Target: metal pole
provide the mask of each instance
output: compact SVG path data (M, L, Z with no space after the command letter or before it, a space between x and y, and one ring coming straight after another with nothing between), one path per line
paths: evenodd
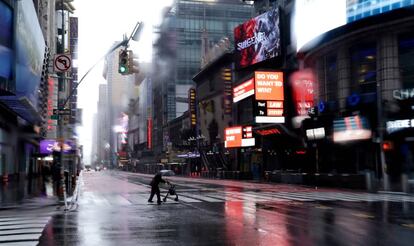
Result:
M64 144L63 123L63 119L61 115L58 115L58 127L60 146L60 152L59 156L60 162L60 182L59 197L60 201L63 197L63 201L65 206L65 210L67 210L66 188L65 185L64 165L63 161L64 157L63 156ZM62 53L66 52L65 51L65 38L64 31L65 33L64 14L64 4L63 6L64 1L62 0L61 0L62 22ZM64 89L63 88L65 74L63 71L61 74L61 78L60 82L61 84L60 89ZM61 104L60 92L58 92L58 104ZM59 105L58 109L64 109L64 105Z
M381 81L377 81L377 114L378 124L377 129L379 141L380 156L380 160L382 172L382 176L383 186L384 190L386 191L390 190L389 178L387 172L387 166L385 158L385 154L382 146L383 144L383 133L384 129L383 125L384 125L382 105L382 88Z

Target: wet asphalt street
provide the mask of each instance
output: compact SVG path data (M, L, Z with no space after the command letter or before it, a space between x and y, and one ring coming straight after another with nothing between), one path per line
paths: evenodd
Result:
M160 205L148 203L150 175L110 171L84 173L78 205L67 212L54 214L46 226L40 239L39 245L231 245L414 245L414 196L377 193L373 194L332 189L319 189L296 186L233 181L213 180L177 177L167 178L178 187L179 202L170 199ZM162 188L162 196L167 191Z

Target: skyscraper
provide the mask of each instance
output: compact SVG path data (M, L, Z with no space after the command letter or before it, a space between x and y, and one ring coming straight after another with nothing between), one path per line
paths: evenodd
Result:
M215 1L199 0L178 0L164 13L164 19L159 29L159 38L155 45L154 65L153 86L154 110L153 114L154 120L154 151L161 151L169 141L169 136L163 129L167 122L181 115L188 110L188 102L187 98L189 88L194 86L192 77L199 71L203 54L214 44L224 37L232 37L234 27L242 23L253 16L254 10L251 5L239 0L219 0Z

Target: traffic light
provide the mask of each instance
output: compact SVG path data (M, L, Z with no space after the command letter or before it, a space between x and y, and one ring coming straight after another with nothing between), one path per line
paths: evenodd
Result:
M129 59L130 52L127 50L121 50L119 53L119 63L118 72L123 75L126 75L130 73L129 68L130 64L129 63L130 57Z

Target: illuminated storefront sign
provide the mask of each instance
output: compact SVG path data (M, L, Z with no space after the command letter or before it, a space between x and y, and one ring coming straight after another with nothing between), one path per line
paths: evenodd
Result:
M256 133L262 136L274 135L278 135L282 133L278 130L279 129L273 128L271 129L264 129L256 130Z
M254 80L253 78L237 86L233 89L233 101L234 103L242 100L252 95L254 95L255 91L254 84Z
M357 116L349 116L351 117L346 117L342 119L336 120L334 122L334 127L333 142L344 142L358 140L363 140L370 139L372 135L372 131L369 127L368 122L365 117Z
M283 77L283 73L281 72L255 71L255 76L255 119L256 123L285 123L285 118L283 117L284 107L284 94Z
M235 127L225 128L225 148L242 147L256 146L255 145L255 138L253 138L252 127L250 126L237 126Z
M404 100L412 98L414 98L414 88L409 88L411 89L394 90L393 93L393 97L398 100Z
M195 127L197 122L196 115L196 91L194 88L190 88L189 91L188 99L189 101L189 106L190 120L191 126Z
M41 140L40 143L40 147L39 152L42 154L52 154L54 150L60 152L61 148L61 143L54 139L47 139L45 140ZM76 150L76 146L74 142L70 140L65 140L63 147L64 153L68 153Z
M390 121L386 122L386 129L388 133L392 133L405 129L410 128L414 128L414 119L404 119L402 120L398 120Z
M321 128L307 129L306 131L306 135L308 139L308 140L312 140L323 139L325 136L325 130L322 126Z
M222 78L224 82L224 94L223 98L224 102L224 114L231 115L232 113L232 76L231 69L229 68L224 68L223 71Z

